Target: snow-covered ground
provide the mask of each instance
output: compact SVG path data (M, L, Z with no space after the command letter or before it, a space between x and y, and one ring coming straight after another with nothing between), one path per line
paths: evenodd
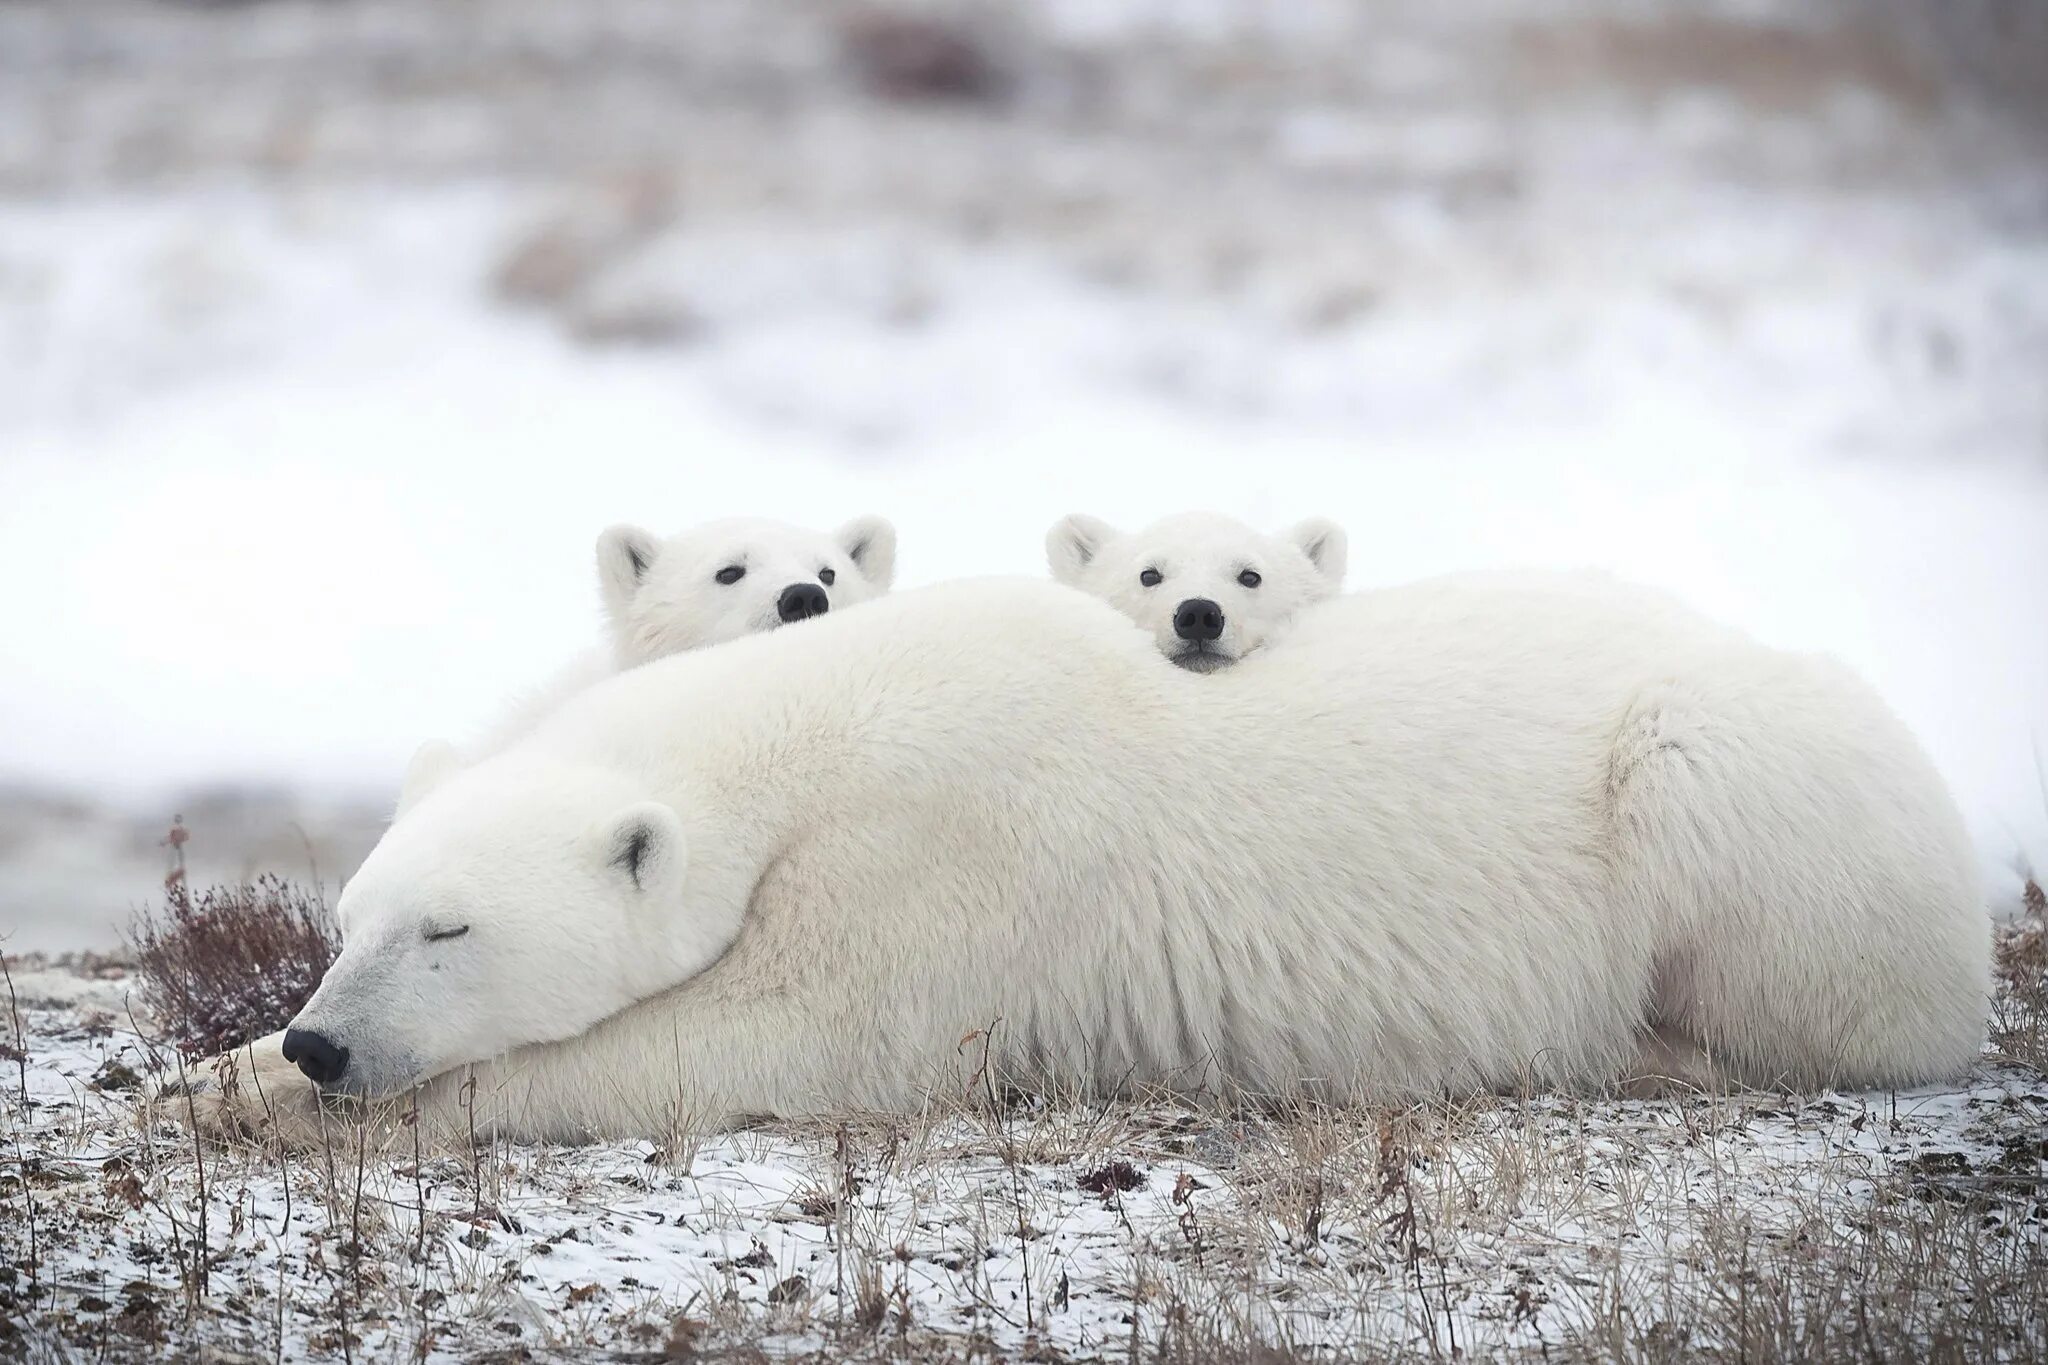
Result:
M457 1152L362 1148L358 1129L336 1122L332 1150L285 1157L252 1149L211 1149L202 1168L175 1108L134 1105L154 1050L131 1030L123 979L31 964L13 983L24 1004L26 1066L9 1081L4 1295L34 1352L113 1341L120 1359L160 1341L288 1359L339 1355L343 1332L365 1359L467 1360L491 1348L569 1353L758 1343L774 1354L953 1356L978 1340L997 1358L1083 1359L1197 1349L1204 1338L1343 1359L1366 1343L1393 1354L1632 1359L1655 1343L1672 1355L1772 1358L1839 1334L1878 1354L1937 1343L1962 1359L2024 1358L2040 1344L2048 1291L2048 1085L2037 1072L1991 1061L1963 1085L1907 1092L1592 1102L1562 1097L1473 1101L1402 1112L1245 1113L1159 1104L989 1106L965 1057L960 1088L911 1118L858 1116L721 1135L565 1149L485 1145Z
M1929 742L1998 868L2019 851L2048 864L2048 807L2035 752L2048 733L2048 180L2028 126L1955 94L1942 63L1828 7L1756 6L1658 20L1626 5L1300 6L1283 24L1257 5L995 7L1005 100L934 107L867 99L840 56L831 7L503 5L487 24L461 6L291 4L202 13L122 1L89 11L32 3L1 14L0 296L0 781L160 819L195 788L252 787L379 803L419 739L471 730L591 636L590 541L615 519L666 527L742 511L824 523L873 509L898 519L906 586L966 573L1038 573L1042 528L1075 508L1131 523L1195 504L1270 523L1318 512L1349 525L1356 587L1475 565L1593 563L1666 586L1782 645L1836 651L1869 675ZM0 840L0 928L26 947L104 940L155 875L103 813L104 886Z

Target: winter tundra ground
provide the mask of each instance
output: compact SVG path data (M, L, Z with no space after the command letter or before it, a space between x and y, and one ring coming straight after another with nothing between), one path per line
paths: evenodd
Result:
M479 1143L457 1153L369 1148L341 1121L317 1154L196 1146L174 1111L140 1100L153 1072L181 1065L132 1010L128 969L107 959L15 960L0 1229L0 1350L14 1358L404 1359L705 1358L1257 1359L1411 1357L1610 1359L2032 1359L2048 1341L2047 937L2038 910L2004 938L2001 993L1983 1065L1964 1084L1892 1094L1710 1095L1648 1102L1513 1096L1389 1111L1244 1112L1145 1101L1096 1106L996 1092L977 1068L979 1039L963 1039L958 1080L916 1118L863 1119L572 1149Z

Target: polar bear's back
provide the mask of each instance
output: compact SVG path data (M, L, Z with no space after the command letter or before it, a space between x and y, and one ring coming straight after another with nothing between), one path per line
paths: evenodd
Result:
M1465 575L1328 603L1271 654L1277 682L1358 668L1367 682L1346 701L1448 726L1383 750L1411 793L1428 779L1422 749L1468 737L1480 752L1442 755L1439 815L1468 822L1478 810L1501 811L1507 829L1543 832L1509 858L1518 874L1581 839L1603 871L1614 910L1606 928L1647 934L1653 1023L1679 1027L1735 1074L1762 1081L1898 1083L1962 1072L1976 1056L1988 988L1988 926L1971 842L1944 783L1920 745L1872 689L1834 660L1769 649L1659 593L1591 575ZM1568 910L1555 923L1569 940L1586 922Z
M1575 582L1441 581L1338 599L1304 615L1289 639L1219 675L1193 676L1163 664L1136 626L1092 597L1039 581L981 580L907 593L828 619L649 666L595 689L555 723L555 742L597 745L694 801L709 791L788 822L739 946L700 985L736 999L765 991L804 1003L821 1088L893 1104L916 1080L901 1070L1000 1014L1021 1062L1102 1080L1196 1074L1268 1090L1318 1078L1336 1093L1417 1093L1454 1085L1611 1076L1631 1047L1658 984L1703 960L1772 985L1756 1015L1777 1028L1797 991L1859 935L1891 934L1881 971L1844 974L1834 1018L1789 1024L1838 1031L1858 989L1894 987L1929 957L1957 964L1938 992L1951 1004L1968 987L1967 886L1954 887L1948 799L1909 739L1853 679L1753 644L1652 594ZM1730 809L1800 810L1810 791L1875 775L1906 792L1835 803L1825 831L1731 819ZM1932 812L1939 834L1896 859L1881 849L1910 815ZM1750 959L1713 956L1723 913L1757 944ZM1667 723L1706 738L1691 757L1659 738ZM1954 1056L1957 1011L1947 1005L1939 1057ZM1730 877L1747 886L1739 901L1716 897ZM1755 739L1724 750L1724 730Z

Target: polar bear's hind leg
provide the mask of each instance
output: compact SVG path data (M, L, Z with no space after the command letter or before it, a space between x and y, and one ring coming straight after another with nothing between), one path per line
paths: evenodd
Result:
M1734 1079L1757 1085L1883 1086L1950 1078L1967 1070L1979 1050L1988 985L1988 925L1966 834L1941 780L1902 725L1854 677L1826 662L1758 650L1701 668L1640 694L1616 736L1609 783L1623 896L1654 924L1659 950L1646 1023L1697 1046Z

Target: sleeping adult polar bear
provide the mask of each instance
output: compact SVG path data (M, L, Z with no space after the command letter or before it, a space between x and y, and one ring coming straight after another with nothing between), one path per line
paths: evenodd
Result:
M417 793L339 900L345 949L285 1038L285 1050L329 1090L377 1097L425 1079L423 1113L452 1117L473 1062L477 1121L528 1138L653 1135L681 1121L915 1105L970 1029L995 1021L996 1060L1022 1078L1209 1086L1263 1095L1392 1098L1521 1085L1597 1086L1678 1060L1748 1084L1883 1086L1957 1075L1979 1053L1990 938L1967 840L1943 785L1910 736L1865 687L1833 663L1769 651L1654 595L1563 580L1462 579L1356 595L1317 606L1288 639L1228 672L1200 678L1163 665L1147 637L1107 605L1052 583L980 579L899 595L848 616L647 665L593 687L512 749ZM207 1101L211 1118L304 1120L315 1093L270 1039L253 1047L257 1077Z

